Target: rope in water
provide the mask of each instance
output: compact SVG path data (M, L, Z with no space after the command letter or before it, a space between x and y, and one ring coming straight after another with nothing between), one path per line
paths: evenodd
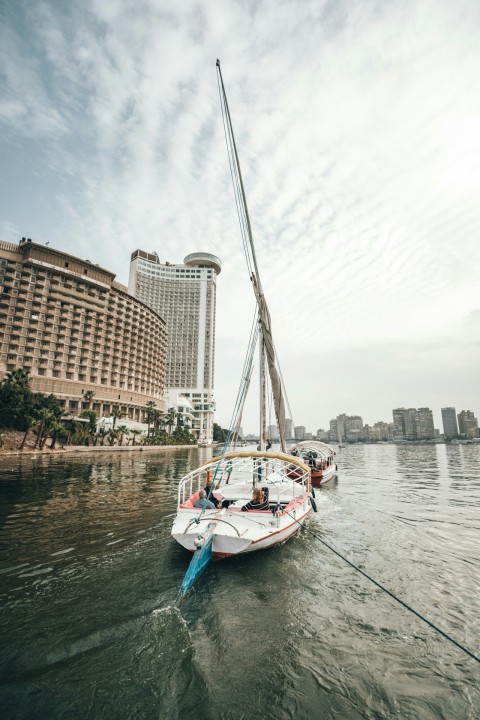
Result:
M291 517L300 525L305 528L308 532L326 547L354 569L365 577L380 589L428 625L438 633L448 640L476 661L480 663L480 657L474 653L427 618L417 611L411 606L356 565L325 541L313 531L301 523L289 513L286 513Z

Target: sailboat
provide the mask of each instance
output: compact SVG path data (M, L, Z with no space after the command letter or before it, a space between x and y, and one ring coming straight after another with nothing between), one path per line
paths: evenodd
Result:
M217 75L225 135L247 265L256 300L256 316L252 327L242 379L230 427L229 441L225 443L222 453L186 475L179 483L176 514L171 533L172 537L187 550L195 554L182 584L181 593L185 594L211 558L223 558L270 548L286 541L298 532L315 504L312 496L310 468L301 457L295 457L287 453L285 434L285 409L286 397L273 339L270 315L261 283L240 167L230 114L219 61L216 62ZM230 444L238 427L253 368L257 344L259 361L260 383L259 421L260 443L257 450L230 451ZM270 384L280 443L280 452L270 452L267 448L267 383ZM197 508L205 489L211 507ZM259 490L259 500L251 507L253 493Z

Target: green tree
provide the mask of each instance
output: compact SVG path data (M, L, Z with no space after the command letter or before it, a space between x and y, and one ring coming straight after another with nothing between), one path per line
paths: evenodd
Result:
M100 439L100 442L101 446L104 446L106 435L107 437L107 432L103 426L97 430L97 435Z
M97 429L97 416L94 410L84 410L79 417L88 419L88 425L87 427L89 434L95 434Z
M141 430L136 429L132 429L131 431L132 437L133 435L132 442L132 446L135 446L136 444L136 438L137 436L142 434Z
M27 416L25 419L26 429L22 441L20 445L19 450L23 451L29 433L32 428L38 424L38 420L32 416Z
M90 410L91 402L95 394L94 390L89 390L84 393L83 397L83 401L88 403L88 407Z
M115 430L117 418L118 419L122 417L122 413L120 409L118 407L114 407L112 411L113 424L112 425L112 430Z
M49 447L50 449L54 449L58 438L66 436L66 432L65 428L63 424L57 421L53 421L50 426L49 430L52 435L51 443Z
M118 443L120 446L123 445L123 440L124 436L128 436L130 433L130 429L127 425L122 425L117 428L117 432L119 433L119 443Z
M66 434L65 441L65 445L69 445L71 437L75 435L77 428L78 423L73 419L71 418L65 422L65 428Z
M150 427L155 417L155 409L156 405L154 401L148 401L146 407L146 411L145 416L147 423L147 437L150 437Z
M45 407L38 410L39 428L37 433L37 439L35 443L35 450L38 444L39 449L42 450L43 448L50 428L55 419L54 415L50 409Z
M28 371L24 369L16 369L9 372L0 384L0 426L8 427L20 430L26 430L26 416L31 413L32 399L32 393L30 389L30 376Z
M172 434L172 430L175 424L177 418L177 414L175 408L171 407L168 411L165 417L165 425L168 427L170 436Z
M223 444L228 439L229 431L223 428L216 423L213 423L213 438L214 442L221 443Z

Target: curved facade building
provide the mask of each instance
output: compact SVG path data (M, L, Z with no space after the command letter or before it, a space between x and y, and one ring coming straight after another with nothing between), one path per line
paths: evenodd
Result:
M209 253L198 252L185 256L183 264L161 263L157 254L138 249L132 254L129 279L129 292L164 317L168 331L168 342L166 376L166 389L175 391L193 404L192 432L199 441L211 443L213 439L215 330L216 306L216 280L221 271L221 262L218 257Z
M91 408L100 416L109 416L115 408L120 411L122 417L144 422L147 402L154 401L157 409L164 411L164 399L167 341L166 323L158 314L142 302L128 294L127 288L116 282L114 274L92 263L23 238L18 246L0 241L0 381L11 370L24 367L30 371L32 390L48 394L53 393L71 414L79 414L83 409ZM82 398L87 391L94 391L94 397L87 402Z

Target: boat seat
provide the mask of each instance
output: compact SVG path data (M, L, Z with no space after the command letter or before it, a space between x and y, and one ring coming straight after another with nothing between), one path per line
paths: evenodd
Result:
M195 493L183 503L180 507L184 509L197 509L199 508L195 508L194 503L199 499L200 495L200 491L199 491ZM216 493L214 493L214 495L219 501L223 498Z
M188 498L188 500L183 503L180 507L183 508L188 508L193 509L194 507L194 503L198 500L200 496L200 492L198 491Z

